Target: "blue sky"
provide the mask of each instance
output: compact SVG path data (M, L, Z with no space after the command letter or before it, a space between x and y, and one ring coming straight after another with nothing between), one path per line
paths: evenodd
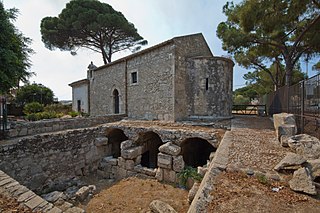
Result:
M202 32L213 54L217 56L224 56L228 54L222 50L221 42L216 35L216 29L219 23L227 19L222 12L222 8L227 0L120 0L99 0L102 2L108 3L115 9L122 12L129 21L133 23L138 30L139 34L148 40L148 44L145 48L152 46L177 36ZM87 50L80 50L76 56L72 56L69 52L63 52L59 50L51 51L45 48L41 40L40 27L41 19L47 16L57 16L65 6L69 0L2 0L6 9L14 7L18 8L20 12L18 18L14 24L23 34L33 40L31 47L37 52L31 57L32 63L31 71L37 74L30 79L30 82L40 83L52 89L55 95L61 100L70 100L72 96L71 89L68 85L71 82L85 78L87 67L92 60L96 66L104 65L100 54ZM234 68L234 88L242 87L245 83L242 77L247 71L236 65ZM113 60L124 56L130 54L128 51L121 54L114 55ZM236 0L235 4L241 0Z

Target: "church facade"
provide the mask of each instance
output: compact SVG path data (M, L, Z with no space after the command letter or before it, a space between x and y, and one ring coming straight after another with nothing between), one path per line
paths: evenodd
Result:
M179 120L224 118L231 116L232 102L233 60L222 57L214 57L209 48L202 34L194 34L174 38L149 48L120 59L100 67L95 67L92 63L89 67L87 78L70 84L73 92L73 110L87 112L92 116L96 116L114 114L125 114L131 119L152 120L181 121Z

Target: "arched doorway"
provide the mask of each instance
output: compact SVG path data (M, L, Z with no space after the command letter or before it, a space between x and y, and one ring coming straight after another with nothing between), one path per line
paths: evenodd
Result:
M206 140L199 138L189 138L185 140L181 144L183 159L186 165L186 166L190 166L196 168L196 167L205 165L209 159L210 153L216 151L216 149Z
M113 99L114 105L114 114L119 114L120 111L119 106L120 105L119 102L119 93L117 89L114 89L113 93L113 97L114 101Z
M159 148L163 143L159 135L151 131L143 133L142 133L138 139L137 142L139 145L143 145L143 152L141 160L141 164L143 167L152 168L156 168L157 166L157 161L159 150Z
M128 139L128 137L124 134L123 130L115 128L111 128L106 131L106 135L108 138L108 143L111 144L111 153L114 158L117 158L121 156L121 151L120 146L121 142L122 142Z

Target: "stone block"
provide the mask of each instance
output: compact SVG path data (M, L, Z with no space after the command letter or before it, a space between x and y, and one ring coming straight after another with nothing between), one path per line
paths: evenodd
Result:
M176 181L176 172L172 170L167 169L163 169L163 180L168 182L175 183Z
M292 114L285 113L281 113L279 114L274 114L273 117L274 127L276 131L277 137L279 140L280 138L280 136L278 130L279 130L279 126L286 125L294 125L295 127L295 134L297 133L297 129L294 115Z
M134 161L132 160L126 160L125 162L125 166L126 170L133 170L134 168Z
M118 161L117 162L117 158L113 158L113 156L106 156L108 157L104 157L102 160L102 162L104 162L113 166L117 165Z
M28 191L24 193L18 197L17 201L20 202L24 202L31 199L32 198L36 196L36 194L31 191Z
M168 169L172 169L172 156L170 155L164 154L162 153L158 153L158 158L157 165L162 168Z
M317 193L316 188L313 182L312 181L311 176L305 168L300 168L300 169L294 172L293 177L289 182L290 188L295 191L306 193L312 195L316 195Z
M278 127L278 138L282 139L281 138L281 136L289 136L287 137L293 136L295 135L297 130L296 131L297 127L295 125L289 124L283 124L279 126Z
M118 157L118 166L121 168L125 169L126 167L126 160L122 157Z
M25 203L25 205L29 207L30 209L34 209L42 203L47 202L41 198L42 197L36 196L34 197Z
M163 169L161 168L157 168L156 173L156 175L155 176L158 181L163 181Z
M123 179L127 177L127 170L122 168L118 168L116 178L119 179Z
M318 138L305 134L300 134L291 137L288 139L288 143L289 147L295 150L297 154L303 155L306 159L319 159L320 157L320 141Z
M149 204L149 208L150 208L152 212L157 213L177 213L170 205L160 200L154 200Z
M141 146L137 146L139 147L128 148L130 149L121 150L121 157L125 158L126 159L134 159L138 157L138 156L142 154L143 147Z
M128 140L121 142L120 147L121 150L128 149L133 146L133 141L131 140Z
M177 156L174 156L173 159L173 170L177 172L181 172L184 168L185 167L185 163L183 159L183 156L181 155Z
M159 151L163 153L168 154L174 156L175 156L179 155L181 151L181 147L178 146L170 142L169 142L165 144L164 144L159 147Z
M142 157L140 154L134 161L135 166L141 164L141 161Z
M296 169L300 168L302 164L306 162L306 160L303 156L290 152L288 152L286 156L274 167L274 170L279 171L283 169L288 169L293 170L291 169Z
M97 170L97 175L102 178L107 179L111 178L110 177L111 170L109 173L109 171Z
M88 186L84 186L82 187L77 191L75 195L76 195L77 199L80 201L84 201L88 196L90 192L90 188Z

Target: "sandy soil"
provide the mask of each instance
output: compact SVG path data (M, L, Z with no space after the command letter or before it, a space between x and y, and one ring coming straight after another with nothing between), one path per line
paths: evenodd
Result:
M15 213L13 212L22 213L30 213L32 212L31 209L27 208L27 207L20 205L19 204L16 200L8 197L2 194L0 194L0 212L3 213Z
M286 213L320 213L320 200L306 195L296 193L289 189L286 183L276 182L268 182L266 183L254 177L250 177L241 173L221 173L216 184L216 190L212 193L213 201L209 207L208 212L224 213L228 212L229 213L273 213L277 212ZM273 192L272 187L284 187L278 192Z
M148 206L153 200L158 199L163 201L167 203L173 207L176 211L183 213L188 211L189 205L187 201L187 197L188 193L186 190L176 188L171 185L163 184L155 180L149 179L141 179L134 177L122 180L116 184L109 188L102 191L91 199L86 208L87 213L107 213L105 212L121 213L125 212L127 213L148 212L149 210Z

